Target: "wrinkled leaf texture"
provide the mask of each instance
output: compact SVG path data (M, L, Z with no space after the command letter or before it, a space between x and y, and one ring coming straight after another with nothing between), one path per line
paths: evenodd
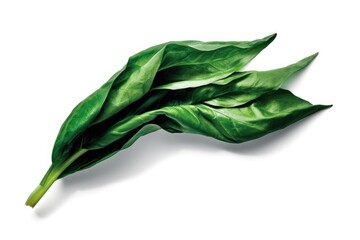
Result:
M125 67L116 73L100 88L76 106L63 124L54 145L52 156L53 167L60 166L81 149L86 149L86 152L70 163L61 173L58 178L85 169L106 159L121 150L130 146L140 137L160 129L173 133L192 133L205 135L225 142L239 143L251 140L285 127L305 117L329 106L323 105L313 105L287 91L280 88L284 82L297 72L307 66L316 56L315 54L287 67L266 71L240 71L243 67L272 42L276 34L255 41L235 42L208 42L192 41L170 42L151 47L131 57ZM45 184L47 180L46 175L41 182Z

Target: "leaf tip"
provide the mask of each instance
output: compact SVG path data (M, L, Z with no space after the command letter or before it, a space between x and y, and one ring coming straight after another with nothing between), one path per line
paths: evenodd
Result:
M319 54L319 52L317 52L313 54L308 57L309 58L313 59L312 60L316 58Z
M321 105L317 105L319 110L323 110L333 107L333 104L322 105L321 103Z
M274 33L264 38L264 40L270 43L276 38L277 34L278 33Z
M302 69L309 65L314 59L318 56L319 52L317 52L301 60L295 64L293 65L296 65L298 69L297 70L297 71Z

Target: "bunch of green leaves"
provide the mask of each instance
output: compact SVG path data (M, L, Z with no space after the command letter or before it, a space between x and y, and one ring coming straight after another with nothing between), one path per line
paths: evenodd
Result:
M92 166L110 157L119 151L129 147L140 137L160 129L173 133L193 133L205 135L225 142L239 143L251 140L285 127L305 117L329 106L323 105L314 105L280 88L285 81L298 71L304 68L315 58L317 54L312 55L296 63L283 68L266 71L240 71L244 66L273 41L275 34L255 41L232 42L211 42L189 41L169 42L152 47L130 57L125 67L113 75L106 83L76 106L62 125L54 145L52 156L52 164L39 185L29 197L26 204L33 207L57 179Z

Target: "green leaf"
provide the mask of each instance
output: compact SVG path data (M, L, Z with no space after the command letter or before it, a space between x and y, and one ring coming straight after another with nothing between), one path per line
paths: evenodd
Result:
M254 99L262 95L263 94L273 90L279 89L290 77L310 64L318 54L316 53L299 61L299 62L293 64L286 67L273 70L258 72L260 71L252 71L233 74L230 78L221 79L213 84L221 85L217 88L222 94L217 97L207 101L205 103L209 105L223 107L233 107L238 106Z
M286 127L297 121L302 119L309 115L332 106L328 105L314 105L294 95L286 90L280 89L265 94L246 105L233 108L217 108L203 104L187 105L181 105L162 108L131 117L120 122L111 128L100 136L93 139L84 147L90 151L85 155L66 169L60 177L62 177L77 171L85 169L108 158L117 152L126 148L133 144L135 140L142 136L161 128L169 132L176 133L194 133L209 136L225 142L239 143L255 139L272 132Z
M65 176L90 167L110 157L119 151L129 147L140 137L160 129L173 133L193 133L212 137L225 142L240 143L257 138L287 126L329 106L312 104L279 87L294 74L305 67L315 58L316 54L283 68L266 71L252 71L240 72L240 70L275 38L275 34L258 40L241 42L206 42L192 41L170 42L151 47L131 57L125 67L114 75L100 88L76 106L62 125L54 146L52 156L52 164L39 185L28 198L27 205L34 206L56 180Z
M260 52L272 42L276 36L276 33L265 38L249 42L198 42L195 49L193 44L191 47L174 44L168 44L169 51L167 55L165 53L163 64L161 68L158 72L154 84L154 89L169 89L174 90L202 86L223 78L236 71L240 70L256 56Z

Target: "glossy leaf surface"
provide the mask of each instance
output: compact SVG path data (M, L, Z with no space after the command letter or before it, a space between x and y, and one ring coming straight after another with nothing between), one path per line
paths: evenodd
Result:
M231 143L239 143L251 140L285 127L305 117L329 106L321 105L313 105L286 90L280 89L281 85L294 74L308 65L317 56L315 54L287 67L266 71L240 71L244 66L274 40L275 34L258 40L243 42L210 42L188 41L164 43L145 50L131 57L125 67L112 76L104 85L75 107L63 124L54 145L52 156L52 164L39 186L30 196L26 204L34 207L56 179L92 166L110 157L119 151L129 147L140 137L160 129L173 133L189 133L200 134Z

